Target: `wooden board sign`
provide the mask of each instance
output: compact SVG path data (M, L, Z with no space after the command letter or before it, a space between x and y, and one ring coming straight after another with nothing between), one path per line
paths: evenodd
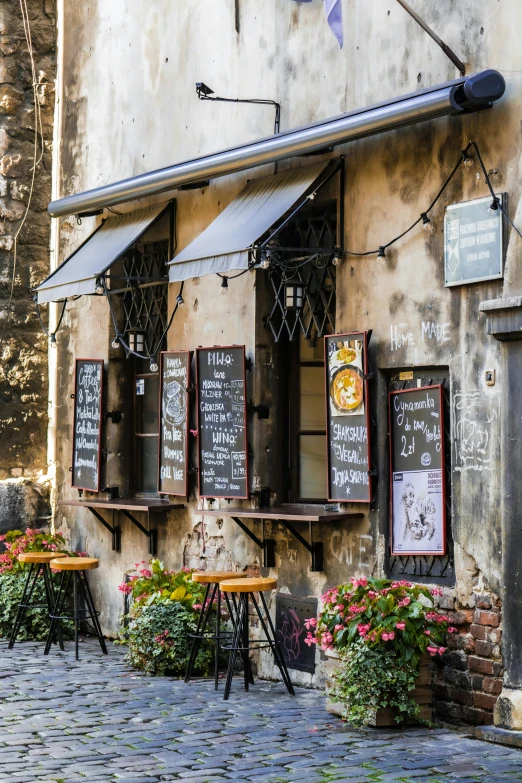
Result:
M391 470L391 554L420 554L443 555L446 547L445 520L444 412L442 385L434 385L394 392L389 394L389 422Z
M160 423L159 452L159 492L171 495L186 496L188 492L188 458L189 422L190 353L188 351L167 351L161 353L160 376Z
M371 499L370 455L367 367L367 332L354 332L325 336L325 364L326 380L328 500L333 501L369 503Z
M74 488L96 492L100 489L100 466L101 444L103 376L103 360L89 359L77 359L75 365L74 419L73 440L72 484Z
M245 346L224 346L224 347L197 348L196 355L198 413L198 436L199 492L201 497L226 498L248 498L247 436L246 427L246 401Z

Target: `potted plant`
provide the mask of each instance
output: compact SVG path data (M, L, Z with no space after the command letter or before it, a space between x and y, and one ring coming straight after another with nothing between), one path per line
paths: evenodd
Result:
M433 597L440 594L441 590L398 580L355 578L350 583L329 589L322 597L323 609L318 619L308 620L307 645L317 643L328 657L327 709L357 726L371 725L380 726L411 722L417 719L426 720L431 719L431 670L428 658L443 655L446 632L455 633L456 629L448 626L449 618L437 611Z
M188 635L196 631L199 615L205 595L205 585L192 582L190 569L183 569L178 572L166 569L163 563L157 559L152 559L148 562L136 563L136 573L127 576L128 580L119 586L119 590L133 598L128 614L123 616L118 643L127 645L127 661L135 668L149 675L164 675L179 676L185 673L190 653L192 638ZM214 642L206 640L202 643L195 662L194 673L208 675L214 660ZM211 611L209 619L209 631L214 627L215 613Z

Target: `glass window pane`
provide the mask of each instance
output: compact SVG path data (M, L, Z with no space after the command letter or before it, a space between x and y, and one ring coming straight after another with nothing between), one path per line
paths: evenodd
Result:
M136 464L135 491L138 493L156 493L158 485L158 456L159 438L151 437L135 438L136 448Z
M322 365L313 367L300 367L300 430L326 430L325 413L325 389L324 368Z
M136 433L143 434L157 434L159 422L159 375L149 377L137 377L135 389Z
M326 460L326 435L302 435L300 438L300 452L299 456L300 468L299 494L301 499L310 499L318 500L327 498L327 482L326 477L327 473Z

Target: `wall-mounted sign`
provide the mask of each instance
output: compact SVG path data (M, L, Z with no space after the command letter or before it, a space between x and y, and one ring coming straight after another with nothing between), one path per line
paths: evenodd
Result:
M503 217L499 208L496 215L489 214L488 210L492 202L491 196L451 205L446 208L444 226L445 268L445 286L452 286L501 278L503 277L504 252L503 235ZM505 193L497 196L499 203L505 207L506 201Z
M327 428L328 501L370 502L371 496L369 424L367 368L367 332L356 332L344 334L325 336Z
M75 369L74 416L73 447L72 484L74 488L96 492L99 491L100 483L99 473L101 448L102 408L103 374L103 361L94 359L76 359Z
M201 497L248 498L248 474L247 453L245 346L225 346L209 348L198 348L196 352L198 416L199 493Z
M190 353L186 351L168 352L161 352L160 379L160 413L159 462L159 493L184 496L188 495L188 457L189 423L188 408L190 377Z
M391 476L391 554L422 554L441 555L445 553L446 542L445 527L444 414L442 385L436 385L394 392L389 394L389 416Z

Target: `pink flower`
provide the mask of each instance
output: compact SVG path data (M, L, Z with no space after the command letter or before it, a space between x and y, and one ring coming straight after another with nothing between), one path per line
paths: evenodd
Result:
M123 583L118 586L118 590L126 594L130 594L131 593L133 588L131 584Z
M401 631L405 629L405 623L403 622L398 622L395 627L399 630L401 630Z
M439 652L439 649L436 647L429 646L428 645L427 650L432 658L433 657Z
M398 602L398 606L403 607L403 606L407 606L410 604L411 600L409 596L407 596Z
M344 611L344 607L342 604L338 604L334 606L334 610L338 612L340 612Z
M334 628L334 632L337 632L343 629L344 628L343 624L336 624Z
M139 572L143 577L150 578L152 575L151 571L148 569L141 569Z
M431 631L429 629L425 629L424 632L424 634L429 636L431 635Z
M444 647L439 647L438 652L438 653L442 655L446 650L446 648Z
M317 619L313 617L311 618L307 618L304 622L304 624L307 630L310 630L310 628L315 628L317 625Z
M443 595L443 591L439 588L432 588L431 591L430 591L433 596L441 596Z
M200 603L197 603L193 604L193 609L197 610L201 610L202 606L202 604Z
M393 640L395 636L395 633L393 632L383 632L381 636L382 640L386 641L391 640Z
M365 637L368 633L372 624L368 623L366 624L360 624L357 626L358 632L361 637Z
M368 596L372 599L376 598L378 595L378 593L372 590L368 591Z
M314 636L309 632L304 640L304 641L309 647L313 644L317 644L317 638Z
M455 627L451 626L447 628L448 632L448 633L453 634L458 633L458 629Z

